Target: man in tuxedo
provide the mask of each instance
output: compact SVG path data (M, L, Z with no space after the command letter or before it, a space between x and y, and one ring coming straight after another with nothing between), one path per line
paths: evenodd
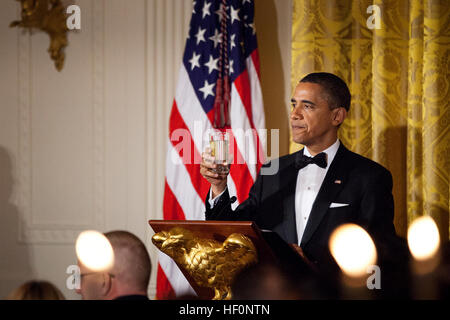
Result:
M279 158L279 171L272 175L259 174L250 191L248 199L242 203L233 212L226 184L227 173L216 173L217 165L212 163L209 154L204 154L200 172L212 185L206 200L206 220L253 220L260 228L274 230L286 242L300 246L302 254L319 268L325 269L334 263L328 248L329 236L338 225L345 223L355 223L363 227L374 239L379 251L388 247L389 240L396 237L395 229L393 224L394 210L392 191L392 177L389 171L377 163L350 151L339 141L337 133L349 110L351 97L346 83L334 74L321 72L308 74L298 83L291 101L292 105L290 119L293 141L306 146L298 152Z

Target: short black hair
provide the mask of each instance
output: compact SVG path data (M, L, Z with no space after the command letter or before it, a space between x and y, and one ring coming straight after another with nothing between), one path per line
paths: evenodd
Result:
M329 104L331 109L339 107L344 107L348 112L350 108L351 99L351 95L348 87L344 80L337 76L331 73L323 72L318 72L316 73L311 73L302 78L299 82L302 83L315 83L321 85L327 96L326 98Z

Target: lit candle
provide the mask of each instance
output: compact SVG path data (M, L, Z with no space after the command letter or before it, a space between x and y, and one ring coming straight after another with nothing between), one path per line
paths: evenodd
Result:
M108 270L113 267L114 259L114 255L112 247L108 239L101 233L97 231L90 230L84 231L78 236L76 243L76 253L79 261L87 268L95 272Z
M407 237L409 249L413 258L411 262L413 293L413 298L418 299L434 299L438 298L438 289L437 287L435 271L440 261L439 249L440 243L439 231L436 224L432 218L428 216L422 216L414 221L409 228Z
M370 298L370 294L366 284L368 268L375 264L377 260L377 253L375 245L369 234L364 229L357 225L353 224L344 224L334 230L330 237L329 244L330 251L343 273L342 276L342 295L344 299L365 299Z

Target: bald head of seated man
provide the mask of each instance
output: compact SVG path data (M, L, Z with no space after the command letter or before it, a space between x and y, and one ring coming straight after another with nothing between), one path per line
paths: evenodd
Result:
M83 300L111 300L115 299L128 300L140 300L148 299L147 290L151 272L151 261L147 250L143 242L135 235L127 231L119 231L108 232L104 234L111 244L114 254L114 265L108 270L97 272L90 270L79 261L80 273L81 278L80 287L77 291L82 297Z

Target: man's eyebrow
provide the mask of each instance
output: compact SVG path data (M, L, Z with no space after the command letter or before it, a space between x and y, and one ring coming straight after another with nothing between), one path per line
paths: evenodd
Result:
M301 100L302 103L313 104L311 105L316 105L316 104L308 100Z
M316 105L316 104L308 100L301 100L300 102L309 104ZM291 103L297 103L297 102L296 100L292 98L291 101Z

